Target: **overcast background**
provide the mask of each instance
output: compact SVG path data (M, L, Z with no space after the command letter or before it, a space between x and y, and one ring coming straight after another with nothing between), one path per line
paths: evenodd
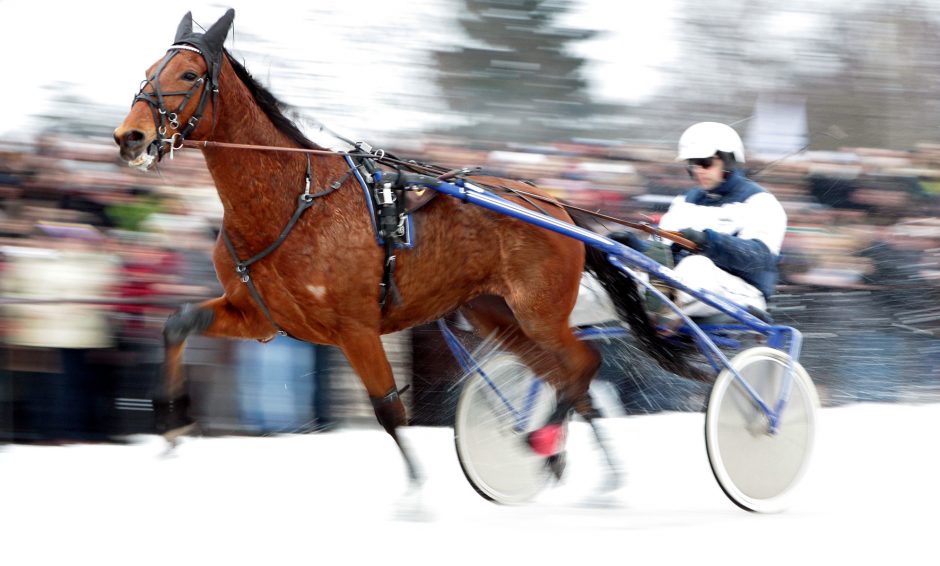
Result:
M292 2L164 2L157 11L146 4L102 0L80 3L16 0L0 0L0 44L5 88L0 96L0 137L8 138L65 121L86 120L107 132L127 107L147 66L169 45L181 15L191 9L197 22L209 26L231 5L238 11L228 46L262 81L309 120L316 118L351 137L385 140L444 130L466 138L561 139L576 137L673 143L684 125L706 118L744 125L761 103L801 121L815 150L846 145L906 149L921 141L937 141L940 73L937 1L792 2L715 0L706 7L690 0L664 0L660 2L445 0L327 2L319 0L300 5ZM821 135L835 127L845 136Z

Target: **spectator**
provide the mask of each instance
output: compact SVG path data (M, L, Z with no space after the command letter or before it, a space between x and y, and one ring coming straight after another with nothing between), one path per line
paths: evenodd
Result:
M52 440L104 440L108 438L113 406L111 373L105 352L114 345L109 311L103 306L84 302L105 299L115 284L118 264L116 258L100 249L105 237L91 226L39 223L40 241L45 247L7 248L6 252L11 261L3 280L4 291L8 297L31 302L6 306L7 341L10 345L28 348L52 348L59 352L60 373L48 377L45 402L45 434ZM70 299L77 302L41 303L50 300Z

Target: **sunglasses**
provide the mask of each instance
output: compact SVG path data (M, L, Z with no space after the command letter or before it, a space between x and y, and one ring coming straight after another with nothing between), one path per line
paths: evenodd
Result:
M708 157L704 158L694 158L688 160L688 168L690 169L695 166L707 169L711 167L716 159L713 157Z

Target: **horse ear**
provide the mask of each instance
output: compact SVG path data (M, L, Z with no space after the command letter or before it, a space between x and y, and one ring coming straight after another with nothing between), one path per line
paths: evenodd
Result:
M191 12L187 12L183 17L178 27L175 38L174 43L179 42L183 38L188 35L192 34L192 16Z
M234 9L229 9L204 35L205 43L215 52L220 51L233 21L235 13Z

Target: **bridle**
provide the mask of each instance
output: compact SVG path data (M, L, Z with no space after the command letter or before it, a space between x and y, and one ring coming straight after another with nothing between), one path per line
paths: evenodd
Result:
M151 109L158 136L153 143L156 147L158 162L169 148L171 157L174 150L182 148L184 141L196 128L204 113L211 92L214 107L218 97L218 70L203 53L200 49L186 44L176 44L171 46L151 76L142 82L140 89L132 104L142 101L147 103ZM207 65L207 73L195 80L190 90L165 92L160 89L160 76L167 64L182 51L189 51L202 55ZM204 86L195 110L181 131L179 117L200 86ZM168 110L166 97L183 96L182 101L175 110ZM177 131L167 138L170 127ZM153 87L150 92L144 91L149 85Z

